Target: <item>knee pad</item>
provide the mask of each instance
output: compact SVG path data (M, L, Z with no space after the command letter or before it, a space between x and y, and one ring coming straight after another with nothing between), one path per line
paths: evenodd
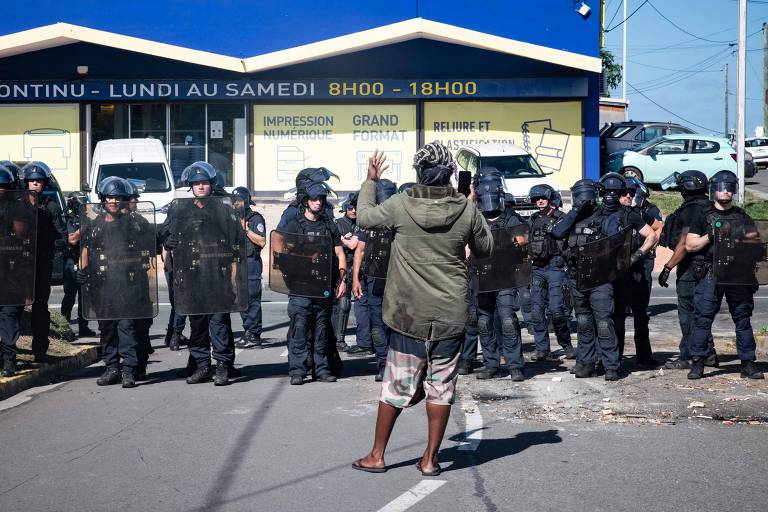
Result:
M519 328L519 323L515 317L502 318L502 336L517 336Z
M553 325L555 325L568 324L570 320L570 316L562 312L555 312L552 317L552 321Z
M591 315L587 314L578 314L576 318L577 320L577 331L580 333L591 333L593 328L593 319Z
M606 339L610 338L611 334L608 320L602 320L597 323L597 334L598 338Z
M532 304L531 299L531 294L529 288L521 288L519 292L520 307L523 312L530 313Z
M539 323L544 321L545 320L544 316L541 311L541 307L533 307L531 313L530 318L532 323Z
M479 316L477 323L478 332L483 335L491 334L490 329L490 325L491 321L490 317L484 316Z

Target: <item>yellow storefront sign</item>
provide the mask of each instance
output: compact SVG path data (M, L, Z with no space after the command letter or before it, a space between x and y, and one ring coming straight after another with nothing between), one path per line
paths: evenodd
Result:
M294 187L297 173L307 167L325 167L339 176L340 182L332 181L332 188L339 190L357 190L366 177L368 156L376 149L386 152L390 166L384 177L398 183L416 180L411 163L417 145L416 122L416 107L412 105L256 105L254 109L254 187L256 191L282 191Z
M18 162L37 160L44 162L50 167L63 190L80 190L80 151L79 106L72 105L0 105L0 160L6 159Z
M562 189L566 189L583 176L583 147L581 103L576 101L562 102L428 102L424 104L424 142L439 141L445 144L454 152L463 145L470 145L480 142L509 143L524 149L534 156L541 167L552 172L551 179Z

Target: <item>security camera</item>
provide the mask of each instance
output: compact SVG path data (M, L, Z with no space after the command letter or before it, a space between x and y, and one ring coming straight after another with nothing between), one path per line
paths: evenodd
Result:
M583 0L577 10L578 13L585 19L587 19L591 14L591 9Z
M86 65L78 65L76 69L78 75L81 76L85 76L87 75L89 71L89 67Z

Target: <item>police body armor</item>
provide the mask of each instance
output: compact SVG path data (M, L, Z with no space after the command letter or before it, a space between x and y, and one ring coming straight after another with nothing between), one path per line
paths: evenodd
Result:
M719 285L738 285L751 286L768 284L768 220L752 220L742 209L734 207L725 215L708 214L707 220L714 234L714 241L708 249L707 254L712 256L712 273L715 283Z
M80 209L81 249L79 265L88 275L87 281L81 286L83 317L89 320L107 320L153 318L158 314L156 263L156 240L154 216L155 206L150 202L140 202L134 211L129 211L127 203L120 203L120 212L113 216L108 213L102 203L84 204Z
M37 212L33 202L34 193L26 190L0 190L0 273L3 277L3 284L0 288L0 306L19 306L32 304L34 300L37 233Z
M698 207L703 209L705 213L711 211L712 204L705 195L701 197L685 202L676 210L666 218L659 240L659 245L674 250L679 242L682 235L683 226L677 226L677 218L683 211L694 207Z
M202 198L183 198L174 200L171 207L174 216L171 231L179 240L178 246L173 250L174 270L174 296L176 310L183 315L198 315L244 311L248 304L247 247L244 231L241 224L241 212L234 208L231 196L209 196Z
M530 230L529 241L529 252L533 264L537 266L546 266L555 257L561 256L563 252L563 242L555 239L551 235L552 226L564 215L559 209L553 209L551 215L543 215L541 211L534 213L531 219L532 223Z
M323 217L325 225L322 233L312 230L304 217L300 209L297 218L300 228L298 233L290 233L274 229L270 234L270 262L269 285L274 292L311 298L333 298L335 275L334 259L335 255L334 247L328 219Z
M476 289L478 293L492 292L512 288L529 287L531 276L531 262L528 252L528 245L529 225L516 214L512 208L507 208L498 219L489 222L494 241L493 251L490 257L479 259L473 258L477 279Z
M607 236L607 221L614 212L608 212L599 206L591 215L577 222L568 238L569 271L576 282L576 288L583 291L588 290L613 281L622 272L628 269L629 265L632 229L626 228L611 236Z
M379 279L386 279L394 234L391 230L385 229L383 230L368 230L362 266L362 270L366 278Z

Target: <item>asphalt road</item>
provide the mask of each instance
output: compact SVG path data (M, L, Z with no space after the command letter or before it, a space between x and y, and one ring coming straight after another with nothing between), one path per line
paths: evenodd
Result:
M670 426L618 425L589 421L534 421L501 413L491 402L477 401L464 392L454 409L439 459L445 470L439 477L423 478L413 467L425 444L426 419L422 405L402 414L387 454L388 473L375 476L350 469L350 463L370 449L379 387L373 381L373 359L346 359L345 378L334 384L310 383L298 388L287 385L285 337L287 326L285 295L264 293L264 322L268 348L238 352L237 363L245 375L228 387L218 388L210 384L191 386L174 377L174 369L184 366L186 351L173 353L161 346L168 303L162 291L160 314L152 330L156 350L151 359L150 380L131 390L97 387L94 381L103 369L98 365L82 370L61 383L28 391L0 403L0 511L140 510L229 511L243 510L396 511L613 510L765 510L768 492L761 479L768 454L766 425L725 425L711 420L685 421ZM676 333L673 289L654 289L652 331ZM510 394L505 401L538 399L509 389L507 380L496 383ZM761 289L756 315L766 321L766 292ZM600 392L609 386L598 380L586 383ZM50 305L60 302L60 290L54 289ZM233 329L240 331L239 315L233 315ZM728 323L718 321L718 327L727 333ZM561 371L563 381L576 380ZM460 389L470 384L461 377Z

